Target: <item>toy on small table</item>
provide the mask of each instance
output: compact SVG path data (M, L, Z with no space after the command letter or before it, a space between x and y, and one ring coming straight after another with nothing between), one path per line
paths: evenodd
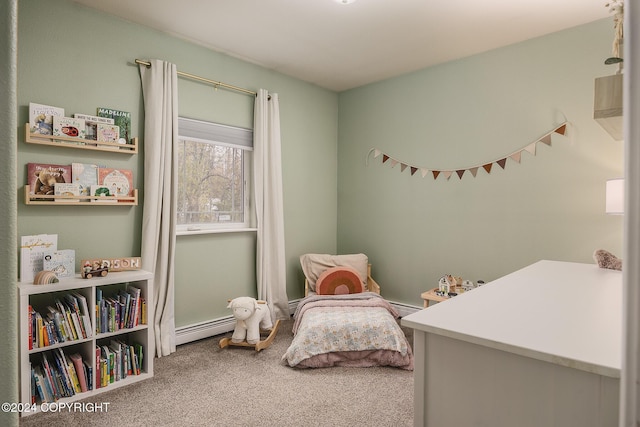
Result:
M265 301L259 301L250 297L239 297L229 301L227 308L232 309L233 315L236 320L235 328L231 338L225 338L221 339L219 344L222 349L229 345L254 347L257 352L269 346L275 337L280 320L276 320L275 325L272 323L270 310ZM260 334L262 330L269 334L265 340L260 340Z

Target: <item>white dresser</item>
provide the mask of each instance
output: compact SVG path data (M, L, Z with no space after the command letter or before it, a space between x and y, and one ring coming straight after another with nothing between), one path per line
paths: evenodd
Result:
M541 261L475 289L403 318L401 325L414 328L415 378L414 425L434 427L462 426L511 427L572 427L608 427L617 426L622 345L622 272L599 268L595 265L552 261Z

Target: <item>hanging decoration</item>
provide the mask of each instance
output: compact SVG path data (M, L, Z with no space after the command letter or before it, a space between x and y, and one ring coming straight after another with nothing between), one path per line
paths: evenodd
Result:
M436 169L412 165L394 158L377 148L371 148L368 153L366 159L366 165L368 165L369 157L374 153L374 159L381 158L383 164L391 164L392 169L399 164L401 173L408 169L412 177L419 171L423 178L430 174L434 180L441 176L448 180L455 174L461 180L468 171L475 179L479 170L483 170L488 174L490 174L494 165L497 164L501 169L505 169L507 164L507 160L510 159L519 164L521 161L523 151L535 156L537 143L543 143L551 147L552 138L551 137L554 133L565 136L567 128L567 122L565 122L533 142L528 144L522 148L508 155L504 156L492 161L479 164L470 167L451 169Z

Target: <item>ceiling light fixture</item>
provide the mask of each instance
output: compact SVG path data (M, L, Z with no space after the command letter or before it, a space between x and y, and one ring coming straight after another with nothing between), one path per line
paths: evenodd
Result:
M333 0L336 1L338 3L345 5L350 4L355 2L357 0Z

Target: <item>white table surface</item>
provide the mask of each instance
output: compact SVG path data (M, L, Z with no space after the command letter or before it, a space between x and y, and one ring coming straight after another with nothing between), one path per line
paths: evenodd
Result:
M622 272L598 268L596 264L585 264L543 260L468 292L464 293L403 318L402 325L421 331L440 335L614 378L620 378L622 343Z

